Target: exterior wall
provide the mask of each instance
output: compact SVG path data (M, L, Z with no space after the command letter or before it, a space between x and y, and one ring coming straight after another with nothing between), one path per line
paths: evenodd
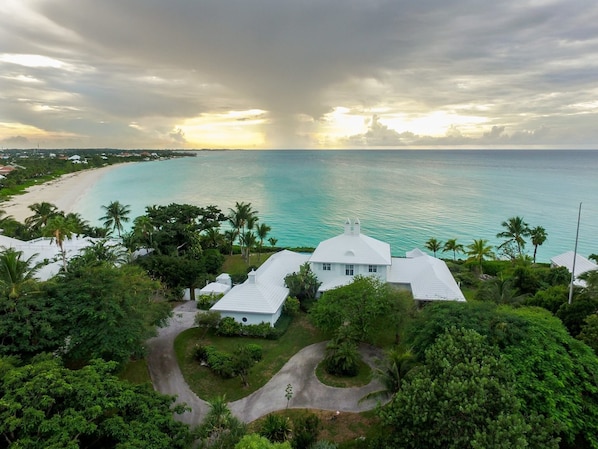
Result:
M272 315L268 314L244 313L240 312L221 312L221 317L232 317L236 321L242 324L249 325L259 324L263 322L267 322L273 327L280 316L282 311L282 306L276 313ZM243 321L243 318L246 318L246 321Z
M311 263L311 269L317 277L320 282L325 283L339 277L346 276L345 267L346 264L341 264L331 263L330 266L331 270L330 271L322 269L323 263ZM386 282L388 267L378 265L376 273L369 272L369 265L353 264L354 269L353 276L358 275L367 276L376 275L382 282Z

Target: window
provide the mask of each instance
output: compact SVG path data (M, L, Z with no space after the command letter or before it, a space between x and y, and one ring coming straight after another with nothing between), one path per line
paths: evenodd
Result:
M377 266L375 265L369 265L368 271L370 272L368 273L377 273Z
M350 264L352 265L346 265L345 268L345 274L348 275L352 276L354 273L354 265Z
M247 321L248 321L246 317L243 317L242 320L245 324Z
M325 271L331 271L331 264L329 263L323 263L322 266L322 270Z

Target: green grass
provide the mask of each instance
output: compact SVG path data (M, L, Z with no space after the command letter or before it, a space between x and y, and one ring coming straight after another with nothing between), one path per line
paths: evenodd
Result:
M323 361L319 363L316 369L316 377L324 384L332 387L343 388L359 387L367 385L372 379L372 371L370 366L360 359L358 374L352 377L342 377L331 375L325 370Z
M304 347L327 339L329 337L310 325L305 315L299 315L293 321L284 335L278 340L251 339L239 337L233 338L221 337L210 333L202 341L203 329L195 328L188 329L177 336L174 343L175 351L179 365L184 376L191 389L202 399L209 400L217 396L226 395L228 402L240 399L254 392L266 384L282 367L291 357ZM240 378L223 379L212 373L209 368L201 366L193 357L193 348L199 343L214 345L219 351L233 352L238 345L252 343L261 345L263 349L263 359L252 368L248 379L250 384L247 388L243 386Z
M138 384L151 383L151 380L147 364L146 359L137 360L131 361L125 365L123 369L119 374L119 379L126 380L134 384Z

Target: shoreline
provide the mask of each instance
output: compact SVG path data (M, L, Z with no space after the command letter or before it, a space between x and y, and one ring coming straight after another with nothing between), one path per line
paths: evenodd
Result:
M105 175L110 171L123 164L118 163L103 167L83 170L78 172L65 174L60 177L47 182L29 187L24 193L13 196L0 204L0 209L5 211L7 216L11 216L19 222L24 223L25 219L34 213L27 207L35 203L48 202L56 205L58 209L64 212L65 214L75 212L75 208L80 199Z

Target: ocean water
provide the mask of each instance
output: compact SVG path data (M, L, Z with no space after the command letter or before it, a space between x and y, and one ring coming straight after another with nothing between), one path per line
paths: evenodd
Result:
M116 200L131 206L132 218L143 214L146 206L173 203L187 203L201 206L216 205L226 213L238 202L249 202L258 213L260 221L271 226L270 236L278 238L278 246L315 246L320 241L342 233L345 218L360 218L362 233L389 242L394 256L404 256L405 252L418 247L423 249L426 241L433 237L443 242L454 237L464 246L481 237L494 246L502 243L495 235L502 231L501 222L519 214L531 227L544 226L549 238L538 250L537 260L547 262L552 256L574 249L579 203L582 207L578 252L586 256L598 252L598 151L530 150L523 151L465 150L414 151L398 150L321 151L281 150L277 151L201 151L194 157L122 165L107 173L94 187L84 194L73 208L95 225L103 214L102 206ZM531 255L533 248L529 243L526 249ZM453 257L448 252L440 256Z

